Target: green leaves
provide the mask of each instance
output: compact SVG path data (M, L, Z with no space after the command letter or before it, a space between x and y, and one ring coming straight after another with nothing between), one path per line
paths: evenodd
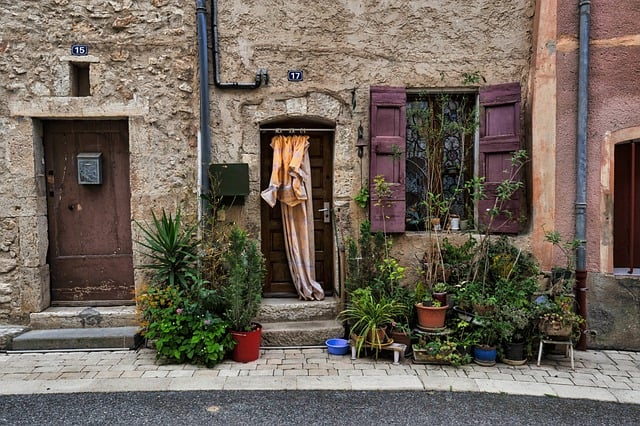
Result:
M142 301L143 316L149 323L144 337L155 341L157 357L173 363L183 363L187 362L212 366L223 359L227 351L231 350L234 345L234 341L229 332L227 323L205 309L197 302L190 300L183 292L169 286L164 288L153 288L148 291Z
M148 250L147 256L153 261L141 267L155 271L157 281L172 286L177 284L184 289L189 289L192 282L198 278L198 272L196 268L198 243L194 238L197 226L184 227L180 210L177 211L175 218L163 209L161 219L152 212L153 222L151 226L138 224L145 237L145 241L137 242Z
M349 321L352 333L362 337L361 339L357 339L356 346L358 354L359 354L367 338L374 347L380 347L382 340L376 332L379 329L384 328L394 322L395 318L403 315L404 311L404 305L393 299L382 296L379 298L374 296L370 287L355 289L350 295L350 304L338 315L338 319Z
M364 187L362 187L356 195L355 197L354 195L354 200L358 206L364 209L367 205L369 200L369 192L368 188Z
M139 244L145 248L150 262L141 266L154 272L153 280L149 288L137 297L146 337L155 342L158 357L170 362L181 363L187 362L211 366L222 360L227 352L233 348L234 341L229 332L229 324L220 318L220 313L216 309L218 295L215 289L205 287L207 282L202 279L198 270L199 254L199 242L195 237L197 226L186 226L179 209L174 216L163 211L159 218L152 212L152 223L148 225L138 224L145 238Z
M229 321L233 330L238 331L249 331L251 327L251 321L257 315L262 297L262 288L265 269L264 259L260 251L256 240L248 237L245 231L236 226L229 233L229 246L224 255L224 261L228 268L227 281L222 285L221 290L225 305L224 318Z

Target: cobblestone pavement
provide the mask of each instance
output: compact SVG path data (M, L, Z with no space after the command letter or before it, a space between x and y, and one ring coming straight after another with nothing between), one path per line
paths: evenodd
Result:
M360 358L352 360L350 355L341 356L331 355L323 348L304 348L300 349L263 349L257 361L243 364L227 360L210 369L186 364L165 365L155 360L155 351L148 349L137 351L56 352L36 353L0 353L0 394L142 391L217 390L223 389L244 390L383 390L484 392L586 399L640 404L640 352L604 351L575 351L575 370L571 370L569 359L557 355L544 357L539 368L534 362L521 366L510 366L499 363L490 368L473 364L458 367L418 364L407 358L394 365L391 359Z

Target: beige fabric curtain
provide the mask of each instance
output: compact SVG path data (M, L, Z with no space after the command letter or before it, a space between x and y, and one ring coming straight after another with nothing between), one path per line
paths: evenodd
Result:
M272 138L271 146L273 150L273 167L269 187L261 192L261 196L272 208L280 199L285 237L285 245L290 270L294 285L300 298L306 300L323 300L324 292L321 286L315 279L315 251L311 189L310 163L308 153L309 137L301 135L288 136L277 135Z

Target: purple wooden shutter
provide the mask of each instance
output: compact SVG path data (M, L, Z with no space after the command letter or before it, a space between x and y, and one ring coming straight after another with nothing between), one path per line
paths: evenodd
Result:
M405 232L405 162L406 140L406 92L404 88L394 87L370 87L370 134L371 138L369 182L370 186L370 218L372 231L384 231L392 233ZM374 178L379 175L383 175L387 182L391 184L392 195L380 203L376 196L374 184Z
M511 159L514 152L520 149L520 109L521 93L519 83L508 83L483 88L480 92L480 109L479 176L485 177L485 192L487 197L479 202L478 207L479 220L481 224L491 227L490 231L496 233L518 233L521 227L520 220L523 194L521 190L517 191L510 200L503 203L501 210L508 210L511 214L501 214L495 217L491 224L488 210L494 207L497 186L511 175L512 168Z

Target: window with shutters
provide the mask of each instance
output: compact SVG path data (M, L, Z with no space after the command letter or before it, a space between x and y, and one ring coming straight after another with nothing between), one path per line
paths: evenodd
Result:
M518 190L502 207L504 212L490 218L489 212L493 207L501 182L512 175L511 157L520 149L520 87L518 82L485 87L477 93L427 93L412 93L401 87L371 87L371 115L370 192L372 196L370 207L370 218L373 230L397 233L409 230L422 230L432 226L431 219L439 219L444 227L448 226L450 218L455 217L490 226L494 232L518 233L521 225L522 191ZM485 197L477 203L477 211L474 211L473 200L463 186L475 177L482 178ZM376 199L374 180L381 175L392 189L384 201Z

